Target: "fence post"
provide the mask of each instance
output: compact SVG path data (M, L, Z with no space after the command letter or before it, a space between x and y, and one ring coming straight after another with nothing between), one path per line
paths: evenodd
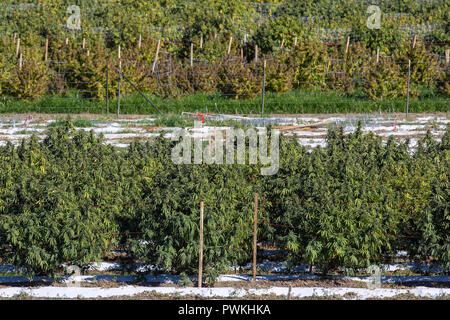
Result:
M406 109L406 117L408 117L409 107L409 98L410 84L411 66L411 62L412 61L408 60L408 71L407 88L407 92Z
M193 43L191 43L190 46L190 66L192 69L193 65Z
M159 52L160 50L161 40L158 40L157 47L155 55L155 57L152 68L152 73L154 73L155 69L158 59Z
M20 36L17 40L16 51L16 56L19 56L20 46Z
M257 234L258 214L258 193L255 193L254 200L254 225L253 244L253 281L256 281L256 270L257 250Z
M345 53L345 55L347 55L349 47L350 41L350 36L348 36L347 39Z
M202 288L202 279L203 259L203 221L204 205L203 200L200 204L200 231L199 250L199 263L198 282L198 288Z
M107 66L106 69L106 111L107 117L109 114L109 66Z
M229 56L231 52L231 50L232 42L233 38L234 37L230 36L228 48L227 52Z
M265 98L265 89L266 71L266 59L264 59L263 72L262 92L262 109L261 113L262 115L264 114Z
M44 61L47 62L48 58L48 54L49 40L50 39L46 38L45 45L45 57Z
M118 85L118 92L117 109L117 118L119 118L120 112L120 107L121 89L121 66L119 66L119 70Z

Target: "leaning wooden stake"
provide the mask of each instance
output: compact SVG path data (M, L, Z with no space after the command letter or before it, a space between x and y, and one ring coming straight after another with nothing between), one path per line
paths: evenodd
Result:
M156 52L155 57L152 68L152 73L154 73L155 69L158 59L159 52L160 50L161 40L158 40Z
M345 53L345 55L347 55L349 47L350 39L349 35L347 38Z
M232 42L233 38L234 37L230 36L228 48L228 52L227 50L228 56L230 54L231 50Z
M414 49L416 45L417 36L415 35L414 35L412 48Z
M203 200L200 204L200 231L199 250L199 264L198 283L198 287L201 288L202 286L202 280L203 260L203 221L204 205Z
M297 37L295 37L294 42L294 47L297 47Z
M19 60L19 70L21 71L22 70L22 66L23 62L22 53L20 53Z
M254 226L253 245L253 281L256 281L256 269L257 249L257 234L258 214L258 193L255 193L254 202Z
M48 50L49 42L48 38L46 38L45 47L45 56L44 61L47 62L48 58Z
M16 51L16 56L19 56L20 46L20 36L17 40Z

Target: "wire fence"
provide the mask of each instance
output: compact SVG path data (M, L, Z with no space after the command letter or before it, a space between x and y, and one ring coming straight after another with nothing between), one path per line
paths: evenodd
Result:
M29 111L64 112L71 110L82 110L97 113L130 113L151 112L151 108L177 112L182 111L233 113L264 113L264 109L274 112L280 111L296 113L345 112L352 111L356 105L363 105L372 111L408 111L409 104L418 105L418 112L430 101L438 107L427 111L448 111L449 99L444 95L436 94L436 88L447 84L444 75L449 72L449 54L429 54L425 61L406 61L379 53L362 55L346 53L352 48L348 41L345 52L325 58L317 64L300 69L298 65L279 62L276 57L258 57L257 47L252 56L244 56L243 48L231 51L232 37L227 53L216 62L209 61L191 48L190 56L184 60L177 59L172 52L159 42L152 62L123 57L118 59L104 71L84 71L82 65L75 68L65 60L45 60L45 71L38 68L36 61L19 55L16 76L0 81L1 94L0 105L3 112L18 111L25 106ZM374 97L384 95L396 101L368 100L364 88L368 81L369 72L378 64L382 65L392 61L399 69L393 77L378 80L378 87L368 89ZM281 47L278 53L295 51L297 46ZM301 89L319 88L321 92L305 93ZM118 88L119 74L126 79ZM200 99L191 97L198 93L204 96ZM83 52L89 57L89 49ZM396 91L392 96L389 90ZM45 57L49 54L47 46ZM97 63L93 57L92 64Z

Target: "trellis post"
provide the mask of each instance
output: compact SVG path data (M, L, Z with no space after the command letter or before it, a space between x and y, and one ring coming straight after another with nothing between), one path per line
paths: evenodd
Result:
M198 288L202 288L202 280L203 260L203 221L204 205L203 200L200 204L200 231L199 250L199 262L198 281Z
M255 193L254 200L254 223L253 242L253 281L256 281L256 270L257 250L257 234L258 214L258 193Z
M408 117L409 107L409 99L410 85L411 67L411 60L408 60L408 71L407 88L406 106L406 117Z

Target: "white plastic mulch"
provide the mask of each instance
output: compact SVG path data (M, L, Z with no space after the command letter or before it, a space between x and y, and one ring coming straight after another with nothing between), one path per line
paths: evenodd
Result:
M216 298L245 297L249 295L263 296L266 295L274 295L287 297L289 293L289 287L272 287L265 289L238 289L230 287L200 288L186 287L187 288L173 287L153 287L135 286L128 285L115 288L87 287L52 287L26 288L15 287L7 288L0 288L0 297L11 298L22 295L26 295L39 298L102 298L126 296L133 296L139 294L148 293L183 296L188 295L194 295L206 298ZM396 296L402 294L412 294L418 297L423 297L436 298L446 295L450 295L450 288L433 288L419 287L411 289L394 289L378 288L374 289L354 288L334 288L312 287L293 287L290 293L291 298L319 297L332 296L340 296L344 298L353 299L383 298Z

